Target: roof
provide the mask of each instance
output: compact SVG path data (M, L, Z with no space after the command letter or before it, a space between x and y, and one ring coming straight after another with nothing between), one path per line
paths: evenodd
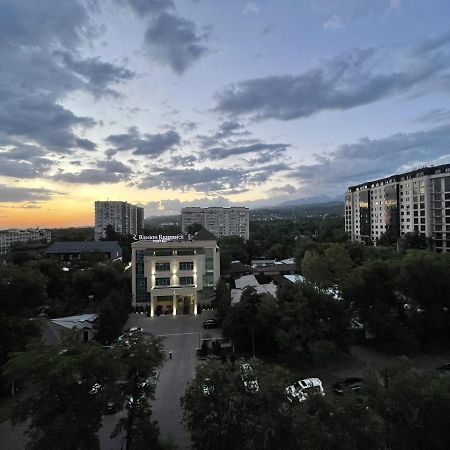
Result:
M236 274L248 272L250 271L250 268L239 261L232 261L229 267L227 268L223 268L220 272L224 275Z
M256 279L254 275L245 275L240 278L235 280L235 285L237 289L242 289L248 286L255 287L259 286L259 283Z
M82 329L85 328L92 328L93 324L97 317L97 314L84 314L82 315L65 317L59 318L51 319L51 322L62 327L71 329L72 328Z
M269 283L267 284L262 284L254 287L255 290L257 294L264 295L262 294L267 294L271 295L275 297L276 296L277 286L273 283ZM234 304L240 302L242 293L244 291L241 289L231 289L231 303Z
M270 266L260 267L256 267L255 266L254 271L259 272L269 272L273 271L274 272L293 271L297 271L299 269L298 268L297 264L285 264L281 263L283 264L274 264Z
M214 240L212 241L217 241L217 238L213 234L203 227L194 235L193 240L196 241L209 241Z
M122 255L122 249L117 241L85 241L81 242L55 242L48 248L46 253L51 254L80 253L92 253L96 252L105 253L110 253L119 257Z
M286 279L292 283L300 282L304 282L305 280L305 278L301 275L297 274L293 274L291 275L284 275L285 280Z

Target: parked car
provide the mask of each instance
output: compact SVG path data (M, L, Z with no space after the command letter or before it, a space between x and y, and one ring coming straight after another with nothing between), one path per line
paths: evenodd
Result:
M303 402L311 395L325 395L322 384L321 380L317 378L307 378L296 382L292 385L287 387L285 390L287 398L291 403L294 401Z
M143 328L139 327L132 327L130 328L126 330L125 329L125 333L135 332L139 331L137 332L143 332Z
M208 319L203 321L202 325L204 329L211 328L215 328L218 326L218 322L214 319Z
M346 392L361 393L365 390L366 386L364 380L358 377L351 377L344 379L337 382L333 385L333 390L337 395L342 395Z
M205 378L202 388L203 392L204 395L207 396L213 393L214 391L214 386L210 378Z
M439 367L435 370L437 370L443 375L450 375L450 363Z
M258 381L250 364L246 363L242 364L240 369L241 377L245 390L249 392L258 392L259 390L259 386Z

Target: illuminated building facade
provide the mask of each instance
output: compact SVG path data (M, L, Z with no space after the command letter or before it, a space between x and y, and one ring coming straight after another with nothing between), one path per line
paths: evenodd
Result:
M391 233L400 237L408 233L417 232L432 239L434 249L438 252L450 251L450 164L427 167L350 187L345 194L345 229L353 241L376 243L383 233Z
M216 237L203 228L192 238L182 236L167 240L162 235L155 241L145 239L132 243L132 283L133 305L143 307L150 310L151 317L161 314L197 314L199 295L205 290L211 290L218 281L220 276L220 255Z

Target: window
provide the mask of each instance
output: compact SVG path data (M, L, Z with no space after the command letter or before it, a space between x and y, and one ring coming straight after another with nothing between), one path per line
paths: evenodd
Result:
M179 269L180 271L193 270L193 262L180 262L179 265Z
M155 285L158 286L170 286L170 278L168 277L164 277L160 278L156 278L155 281Z
M189 276L191 277L180 277L179 280L179 284L182 285L193 285L194 283L193 277Z
M156 263L155 266L156 271L170 271L170 264L169 262L165 262L163 263Z

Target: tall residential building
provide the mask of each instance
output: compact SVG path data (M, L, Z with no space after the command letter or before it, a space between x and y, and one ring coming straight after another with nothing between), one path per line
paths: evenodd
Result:
M37 241L44 240L47 242L51 242L51 232L44 229L40 229L27 229L26 230L12 229L0 231L0 254L5 254L11 252L11 245L18 242L22 242L25 243L29 241Z
M188 225L196 224L200 224L217 237L228 236L239 236L246 240L249 240L249 209L245 207L232 207L228 208L220 207L209 207L205 208L197 207L187 207L182 209L181 215L182 217L182 231L186 234Z
M137 234L142 232L144 225L144 208L121 201L111 201L95 201L95 240L99 240L106 237L106 229L108 225L113 226L115 231L121 235L132 234Z
M345 229L350 235L353 241L376 242L379 237L388 230L399 236L416 231L432 239L434 249L438 252L450 251L450 164L427 167L350 187L345 194Z

